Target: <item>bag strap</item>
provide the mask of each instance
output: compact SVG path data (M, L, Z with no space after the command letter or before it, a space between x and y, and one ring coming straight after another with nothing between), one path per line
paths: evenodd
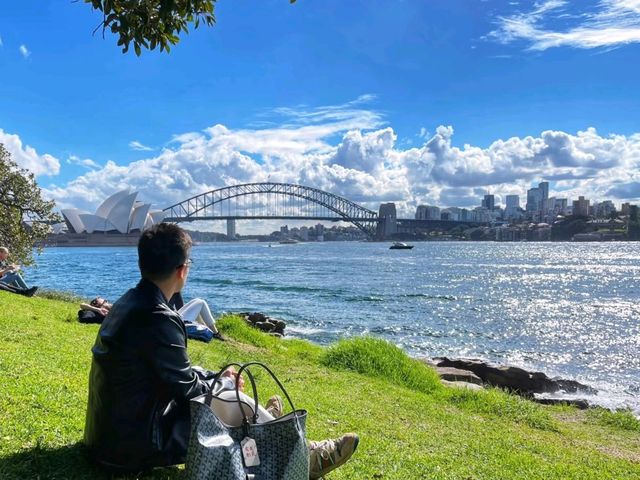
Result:
M255 405L253 419L253 424L257 423L258 415L258 399L257 390L254 378L248 367L255 366L261 367L262 369L266 370L284 394L293 412L297 411L287 391L271 369L261 362L253 361L255 362L249 362L242 365L238 373L239 377L245 370L251 383L254 396L254 401ZM240 404L239 389L236 383L236 394L240 410L242 411ZM247 420L246 416L244 420Z
M205 397L205 404L210 408L213 399L214 393L214 388L215 384L218 380L223 372L227 370L229 367L234 366L242 369L242 365L238 363L229 363L221 369L218 373L214 375L213 381L211 387L207 393ZM236 384L237 386L237 381Z

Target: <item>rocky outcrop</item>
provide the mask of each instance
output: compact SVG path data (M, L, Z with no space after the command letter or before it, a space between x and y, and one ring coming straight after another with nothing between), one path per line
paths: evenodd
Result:
M472 372L468 370L464 370L452 367L443 367L435 366L434 368L442 380L450 382L464 382L478 385L482 385L483 382L482 379Z
M566 393L592 395L598 393L595 389L576 381L557 378L551 378L541 372L530 372L518 367L502 365L495 365L478 359L451 359L444 357L423 360L429 365L436 370L443 384L451 386L477 389L487 386L499 387L542 404L568 404L584 409L590 406L586 399L555 397L552 395Z
M541 372L530 372L519 367L496 365L476 359L450 359L445 357L433 359L437 368L448 367L471 372L481 379L482 383L492 386L499 387L524 396L532 397L537 393L554 393L558 392L594 394L598 392L593 388L575 381L549 377Z
M282 320L269 317L261 313L257 312L249 313L251 312L240 312L235 314L245 319L248 324L262 331L277 337L283 337L285 334L286 323Z

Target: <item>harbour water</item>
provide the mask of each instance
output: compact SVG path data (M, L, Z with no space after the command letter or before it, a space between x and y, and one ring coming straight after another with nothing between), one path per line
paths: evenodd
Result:
M283 245L260 243L225 243L196 245L192 251L193 264L184 297L205 297L216 313L227 311L257 311L286 320L288 334L325 344L347 336L370 334L385 338L415 356L447 356L477 358L516 365L572 379L594 386L601 392L590 401L609 407L629 407L640 415L640 243L528 243L440 242L416 243L414 250L389 250L386 243L330 242ZM100 294L114 301L138 280L135 247L77 248L47 248L37 260L37 267L26 270L29 283L92 297Z

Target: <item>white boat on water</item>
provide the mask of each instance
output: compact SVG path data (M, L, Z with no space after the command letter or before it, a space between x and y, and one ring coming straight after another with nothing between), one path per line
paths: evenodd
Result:
M295 244L299 243L297 240L293 239L284 239L279 241L279 244Z
M405 243L401 242L395 242L388 248L391 249L411 249L415 246L412 245L409 245Z

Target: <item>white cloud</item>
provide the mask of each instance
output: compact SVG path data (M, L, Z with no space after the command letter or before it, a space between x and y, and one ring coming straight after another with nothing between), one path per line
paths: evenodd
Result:
M28 169L37 176L44 175L58 175L60 168L60 163L58 159L48 154L39 155L34 148L28 145L23 145L22 141L18 135L8 133L0 129L0 143L4 145L7 150L11 155L12 159L22 168Z
M98 169L102 166L90 159L82 159L75 155L71 155L67 160L67 164L76 165L89 169Z
M4 46L1 35L0 38L0 48Z
M155 150L151 147L147 146L136 140L132 140L134 141L129 142L128 146L133 150L140 151L151 151Z
M200 132L188 132L172 137L169 147L156 154L124 166L112 162L80 176L65 185L53 186L46 191L64 207L73 206L91 211L102 200L119 189L130 188L141 193L143 200L154 203L154 208L163 208L192 196L227 185L268 181L303 184L338 194L376 210L381 202L395 201L402 216L412 216L418 204L425 203L443 206L479 206L481 196L489 191L501 197L508 194L519 194L523 200L532 183L547 180L552 182L552 195L574 198L582 194L592 199L640 200L640 135L601 135L592 127L576 133L548 130L538 135L495 140L486 148L465 144L456 146L453 126L438 126L421 147L403 147L392 127L386 126L382 114L349 104L318 109L303 107L278 111L277 115L285 115L279 127L234 129L221 125L215 125Z
M20 44L19 50L20 54L26 59L27 58L31 55L31 50L30 52L26 46L27 45L22 44L21 46Z
M531 11L517 13L507 16L497 17L496 22L499 27L487 36L503 43L510 43L520 40L527 42L529 50L544 50L554 47L564 46L585 49L604 47L611 48L640 41L640 0L600 0L595 9L591 8L588 2L577 2L570 4L563 0L549 0L542 3L536 3Z

